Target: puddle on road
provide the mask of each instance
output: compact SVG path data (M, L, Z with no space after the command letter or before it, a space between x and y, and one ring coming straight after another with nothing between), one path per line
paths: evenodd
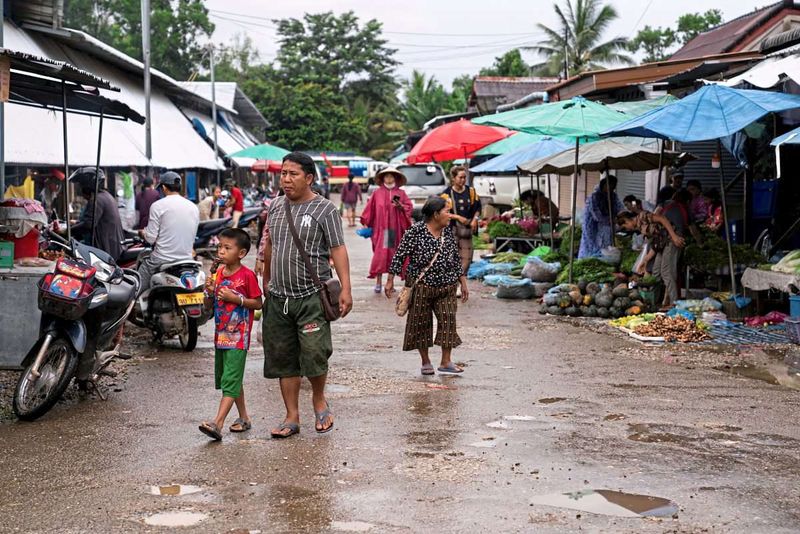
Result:
M625 419L627 417L623 414L609 414L604 417L605 422L606 421L616 421Z
M469 444L467 446L478 448L492 448L496 447L497 443L494 437L485 437L480 441Z
M194 526L207 519L208 515L198 512L181 511L177 512L162 512L154 514L145 518L144 523L151 526L176 527L187 527Z
M326 393L337 394L344 394L352 392L352 388L345 385L327 383L325 387Z
M508 424L504 421L502 420L497 420L499 421L494 421L486 424L487 427L497 429L508 429L510 428Z
M167 496L176 496L193 494L202 491L201 487L193 485L173 484L174 485L158 486L150 486L150 495Z
M765 363L742 363L735 365L726 365L715 367L716 370L727 372L734 375L766 382L773 385L779 385L793 389L800 390L800 358L795 352L787 352L783 350L762 349L758 352L772 361Z
M538 400L539 403L544 404L551 404L559 402L566 400L566 398L560 397L552 397L548 398L543 398Z
M504 418L502 419L509 421L534 421L535 417L534 416L522 415L507 415L502 417Z
M428 431L413 431L406 434L404 436L409 444L429 448L434 450L438 450L446 447L453 439L456 433L450 430L432 430Z
M581 511L601 515L621 517L674 517L678 511L677 503L665 498L600 489L602 490L587 490L570 493L562 493L545 495L534 497L530 502L535 505L544 505Z
M375 525L369 523L358 521L333 521L329 524L332 530L348 532L366 532L372 529Z

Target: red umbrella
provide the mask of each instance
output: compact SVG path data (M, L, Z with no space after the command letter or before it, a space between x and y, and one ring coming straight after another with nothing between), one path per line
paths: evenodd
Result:
M271 172L275 173L280 172L282 167L282 163L278 161L268 160L258 160L251 165L251 170L255 172Z
M449 161L461 158L467 158L474 152L492 143L510 136L514 133L506 128L476 125L467 120L461 119L438 127L426 134L413 148L406 159L410 164L437 161Z

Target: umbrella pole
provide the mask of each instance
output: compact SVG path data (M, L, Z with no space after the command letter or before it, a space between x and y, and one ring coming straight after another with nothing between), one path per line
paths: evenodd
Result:
M550 174L547 174L548 205L549 216L550 224L550 244L551 250L554 249L554 232L555 222L553 217L552 204L551 176Z
M573 282L573 269L575 244L576 212L577 188L579 168L579 139L576 138L574 172L572 182L572 195L571 204L572 214L570 240L570 253L568 275L568 280L570 284Z
M516 176L518 188L518 200L520 207L520 218L523 218L524 214L524 210L521 197L522 196L521 185L520 175L519 171L517 171Z
M660 142L659 166L658 173L658 178L657 189L660 193L662 186L662 181L663 161L665 146L665 141L662 139Z
M720 154L719 178L720 182L720 190L722 199L723 221L725 232L728 255L728 261L730 273L732 292L735 296L737 292L731 241L728 217L726 196L724 178L724 172L721 154L721 143L719 139L717 141L717 153Z
M533 195L534 183L534 178L533 174L529 174L530 182L530 187L531 195ZM532 220L533 218L538 216L538 214L534 212L534 204L532 204L531 207L531 216ZM535 201L536 203L538 200L538 195ZM537 187L537 193L538 191L538 185Z
M97 157L95 171L95 188L93 201L92 222L92 229L91 240L92 246L97 247L98 245L96 237L97 217L97 198L99 194L100 186L99 173L101 153L103 122L104 117L103 108L100 108L100 114L99 129L97 145Z
M606 160L605 165L606 184L607 192L607 197L609 213L609 220L611 235L612 246L616 246L616 238L614 230L614 217L613 208L612 193L610 185L608 163Z
M63 140L64 165L65 169L64 192L64 210L65 222L67 230L67 240L71 241L70 203L70 193L71 189L69 179L68 146L67 119L67 99L65 82L62 78L62 118Z

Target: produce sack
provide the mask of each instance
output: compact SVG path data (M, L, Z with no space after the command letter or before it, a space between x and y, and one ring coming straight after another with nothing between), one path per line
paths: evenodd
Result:
M485 277L483 281L484 285L496 287L502 284L509 285L518 285L516 284L524 280L524 283L530 284L530 280L524 279L514 278L506 274L490 274Z
M620 249L615 247L607 247L602 249L600 255L599 259L605 263L612 265L617 265L620 263L622 254Z
M671 308L667 313L667 317L683 317L689 320L693 321L697 320L695 314L685 309L675 308Z
M496 298L511 299L528 299L533 297L533 288L530 280L524 278L522 279L515 279L506 277L499 282L498 288L495 294Z
M471 263L468 269L467 278L470 279L481 279L485 276L490 265L491 265L489 261L485 260L482 260Z
M548 282L532 282L533 294L533 298L540 298L544 296L553 286L553 284Z
M776 264L772 266L772 271L790 274L800 274L800 250L795 250L790 252L785 256Z
M528 258L525 265L522 270L523 277L535 282L555 282L561 267L560 262L547 263L535 256Z
M528 258L534 257L541 258L550 254L551 254L552 250L549 246L543 245L536 248L527 255L527 259Z

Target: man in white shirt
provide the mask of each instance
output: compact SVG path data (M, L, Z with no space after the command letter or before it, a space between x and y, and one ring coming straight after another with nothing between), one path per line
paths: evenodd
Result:
M165 196L151 205L148 227L139 231L145 241L153 245L152 253L140 259L138 270L141 277L141 292L149 289L151 276L157 272L160 265L177 261L193 259L193 246L199 222L199 211L197 205L180 195L182 180L179 174L169 171L160 176L158 187Z

